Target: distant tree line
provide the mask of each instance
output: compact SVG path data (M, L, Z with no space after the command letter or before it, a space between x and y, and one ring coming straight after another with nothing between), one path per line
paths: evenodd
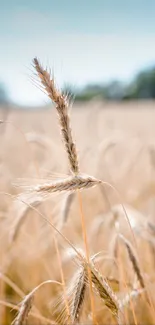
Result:
M153 67L140 72L137 74L133 80L128 84L123 83L118 81L113 81L107 84L94 84L88 85L82 89L78 90L73 90L72 87L68 87L64 90L69 94L73 94L74 98L78 101L86 101L90 100L94 98L114 100L120 100L143 99L155 99L155 67Z
M64 92L76 101L86 101L90 100L94 98L112 100L121 100L144 99L155 99L155 66L150 68L142 71L136 75L130 83L126 84L122 82L118 81L113 81L107 84L91 84L86 86L82 89L73 89L72 86L67 86L63 88ZM0 83L0 104L4 105L8 105L10 101L7 91L3 83Z

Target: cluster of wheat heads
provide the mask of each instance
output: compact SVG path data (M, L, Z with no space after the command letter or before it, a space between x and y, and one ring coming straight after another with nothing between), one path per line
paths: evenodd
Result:
M29 185L25 188L25 192L20 195L15 199L23 204L22 208L12 230L11 237L11 242L14 241L20 230L22 224L29 209L36 211L36 207L54 194L52 193L62 193L66 194L62 213L61 228L57 228L53 223L48 221L42 212L37 213L48 222L52 228L53 242L57 255L59 263L59 271L61 275L61 283L54 280L48 280L44 281L35 287L31 292L24 296L21 294L22 300L21 305L16 307L18 313L13 323L16 325L25 324L31 315L37 319L38 323L45 324L76 324L80 323L101 324L128 324L131 318L134 324L138 324L138 315L136 315L137 306L141 300L146 309L150 311L150 317L152 324L155 315L154 310L154 303L149 288L149 283L142 268L141 261L138 257L138 249L135 239L132 244L123 236L119 234L118 219L114 214L114 224L118 223L115 228L116 236L111 256L107 256L112 262L110 266L115 272L116 277L109 277L101 272L98 262L99 256L105 261L106 257L100 252L95 255L90 254L89 241L89 237L86 230L87 228L84 215L81 194L82 190L98 186L103 189L104 184L101 180L89 175L82 174L80 168L76 145L73 139L71 124L69 114L69 102L67 96L59 91L55 85L55 81L46 68L45 71L36 57L33 61L34 67L41 82L41 86L55 105L59 120L59 125L61 129L61 134L68 160L68 165L70 172L66 177L54 181L48 180L44 183L38 184L34 186ZM34 296L37 292L39 288L50 283L62 286L62 294L57 303L58 307L50 318L42 315L33 305ZM79 204L84 247L83 251L77 249L67 237L63 233L63 227L67 221L68 217L68 212L73 200L77 194ZM59 237L55 235L58 234L72 249L74 254L71 255L76 266L75 273L67 282L63 272L63 261L58 243ZM126 277L123 271L121 263L121 255L123 260L126 253L127 267L131 264L133 273L133 277ZM6 277L4 281L10 281ZM123 251L125 246L126 252ZM97 237L93 240L97 241ZM111 237L108 241L112 241Z

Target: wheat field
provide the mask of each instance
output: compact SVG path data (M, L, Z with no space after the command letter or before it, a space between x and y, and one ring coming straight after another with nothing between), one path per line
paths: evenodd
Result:
M154 294L155 284L155 242L154 238L155 232L155 132L154 125L155 117L154 102L149 101L120 103L102 102L96 100L83 104L74 103L69 107L70 121L62 104L60 112L58 107L59 122L54 103L45 108L26 110L11 107L7 110L1 106L0 111L0 137L1 141L0 152L0 229L0 324L105 324L155 324L155 298ZM64 116L66 119L62 127Z

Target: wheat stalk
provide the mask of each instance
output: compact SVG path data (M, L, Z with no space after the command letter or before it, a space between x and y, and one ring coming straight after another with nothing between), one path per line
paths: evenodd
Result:
M50 99L55 103L59 118L59 122L61 127L61 131L64 144L66 149L71 170L74 176L61 181L57 181L56 183L50 183L43 185L39 185L30 190L37 194L40 193L46 196L47 194L55 192L70 191L85 189L101 183L103 183L99 180L95 179L90 176L84 176L79 173L79 167L77 153L75 144L73 141L68 110L68 105L67 98L56 89L54 80L51 77L48 71L43 69L36 57L33 62L38 75L45 90ZM89 266L89 255L86 232L82 204L80 196L79 197L80 212L81 216L81 221L86 252L87 261L84 267L87 272L90 285L90 289L91 303L93 314L93 319L95 322L94 311L94 305L92 291L92 282L93 282L99 293L102 299L104 299L107 306L112 312L116 317L116 314L118 318L118 308L117 302L114 298L113 293L108 284L103 280L102 282L93 265Z

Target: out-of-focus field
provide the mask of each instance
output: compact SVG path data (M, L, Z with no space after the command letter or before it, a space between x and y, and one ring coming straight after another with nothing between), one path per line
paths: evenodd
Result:
M116 254L115 249L115 239L118 232L122 233L125 237L130 240L139 258L140 267L146 282L146 290L149 294L150 301L143 295L136 298L126 306L126 313L125 324L154 324L155 314L153 306L155 307L155 243L154 239L155 231L155 102L107 103L94 102L79 105L75 104L71 109L71 119L73 132L78 150L81 172L98 178L113 185L114 189L108 185L103 188L97 186L81 192L83 208L87 231L90 254L102 251L101 258L96 262L99 269L104 276L120 281L118 286L112 282L108 282L119 298L124 297L127 292L140 288L131 262L122 243L119 264L115 265L113 258ZM9 121L0 125L0 271L0 324L10 324L17 312L4 302L18 306L23 297L41 282L50 279L61 282L60 265L56 253L53 238L53 230L37 212L27 209L17 233L13 235L18 220L23 212L23 205L4 193L9 193L13 196L25 190L14 185L18 178L29 179L29 185L33 184L36 178L43 178L52 179L68 173L67 157L62 144L55 108L30 110L9 109L8 113L1 107L0 112L0 119ZM68 212L67 221L63 220L65 194L51 195L51 199L36 207L46 218L50 220L79 248L83 248L78 195L74 197ZM50 324L54 324L60 312L54 307L55 300L62 291L61 286L54 284L47 284L36 293L32 311L26 323L31 324ZM67 255L69 246L60 236L56 235L56 240L58 244L66 285L70 282L77 268L72 256ZM114 319L104 303L95 295L95 302L96 318L99 324L115 323ZM80 323L92 323L92 319L88 290L86 300L83 307ZM133 239L133 235L125 218L125 214L121 205L123 202L136 239L137 248ZM124 275L129 286L121 283Z

